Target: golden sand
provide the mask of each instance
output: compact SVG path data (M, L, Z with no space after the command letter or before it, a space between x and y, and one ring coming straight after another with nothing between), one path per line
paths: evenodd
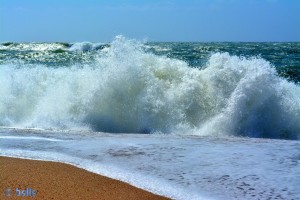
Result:
M44 199L48 200L55 199L62 200L66 199L75 200L100 200L104 199L111 200L119 199L134 200L158 200L167 199L167 198L159 196L135 187L123 182L106 177L66 164L53 162L29 160L4 157L0 157L0 184L1 194L0 199L6 200L21 199ZM17 195L25 195L30 196L25 198Z

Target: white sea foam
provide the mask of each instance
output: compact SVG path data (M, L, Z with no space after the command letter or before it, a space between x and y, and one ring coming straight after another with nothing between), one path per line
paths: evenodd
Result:
M56 141L61 141L61 140L49 138L39 137L26 137L10 136L0 136L0 139L13 140L33 140L48 141L53 141L58 142Z
M9 156L33 159L57 161L71 164L93 172L124 181L149 191L176 199L269 199L300 199L299 185L300 177L300 162L299 141L244 138L232 137L210 137L188 136L184 137L173 135L139 134L110 134L70 133L66 136L65 132L48 133L44 131L29 131L0 129L0 138L1 142L0 151L0 156ZM31 140L36 135L45 140ZM47 140L50 136L56 139L51 141ZM14 139L7 138L12 134Z
M143 43L133 40L127 40L123 37L117 37L106 51L100 52L98 57L93 64L81 66L77 64L71 67L52 68L40 65L13 65L5 64L0 66L0 126L47 128L48 129L63 129L92 130L110 132L126 132L130 133L153 132L206 135L237 135L261 137L298 139L300 131L300 87L279 77L269 62L260 58L244 58L230 55L226 53L214 53L202 69L192 68L186 63L180 60L155 55L144 51ZM87 50L83 45L79 45L78 50ZM91 46L87 45L89 50Z

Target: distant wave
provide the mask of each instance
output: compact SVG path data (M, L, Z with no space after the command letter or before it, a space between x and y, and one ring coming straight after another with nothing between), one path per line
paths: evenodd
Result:
M82 42L78 43L74 43L69 49L71 51L90 51L102 49L108 46L107 44L99 43Z
M71 67L51 68L40 65L20 65L6 64L0 65L0 126L48 128L61 129L90 129L96 131L136 133L148 133L157 132L181 134L213 135L218 134L235 135L255 137L295 139L299 138L300 128L300 90L299 86L280 77L270 63L260 58L246 58L230 55L226 53L216 53L211 56L203 69L191 68L186 62L152 54L144 51L144 45L138 41L117 37L106 51L102 52L93 64L81 66L75 65ZM76 43L71 48L82 50L87 50L94 47L89 44Z
M21 43L8 42L0 44L0 50L5 50L24 51L50 51L63 50L67 50L70 46L70 44L66 43Z
M92 51L102 49L109 46L107 45L109 44L99 43L84 42L72 43L23 43L19 43L8 42L0 44L0 50L7 50L28 51L55 51L53 52L59 51L63 51L67 50L72 51Z

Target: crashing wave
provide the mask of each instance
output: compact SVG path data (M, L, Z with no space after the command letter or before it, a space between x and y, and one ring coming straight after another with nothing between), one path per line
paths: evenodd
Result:
M232 56L227 53L214 53L203 68L199 69L190 67L187 63L180 60L155 55L144 51L144 45L137 41L118 37L111 44L108 50L100 54L93 64L81 66L75 65L71 67L51 68L40 65L29 65L17 66L5 64L0 66L0 125L4 126L49 128L62 129L91 129L95 131L137 133L147 133L158 132L184 134L213 135L218 134L273 138L298 139L300 131L300 90L299 86L280 77L270 63L261 58L247 58ZM86 48L79 44L81 50L93 48L88 44Z

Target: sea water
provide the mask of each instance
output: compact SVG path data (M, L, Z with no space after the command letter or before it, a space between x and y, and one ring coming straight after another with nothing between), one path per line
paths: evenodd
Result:
M127 39L119 35L111 43L15 43L9 42L0 44L0 147L0 155L25 158L58 161L72 164L91 171L125 181L144 189L176 199L255 199L259 198L300 199L300 103L300 43L153 43Z

